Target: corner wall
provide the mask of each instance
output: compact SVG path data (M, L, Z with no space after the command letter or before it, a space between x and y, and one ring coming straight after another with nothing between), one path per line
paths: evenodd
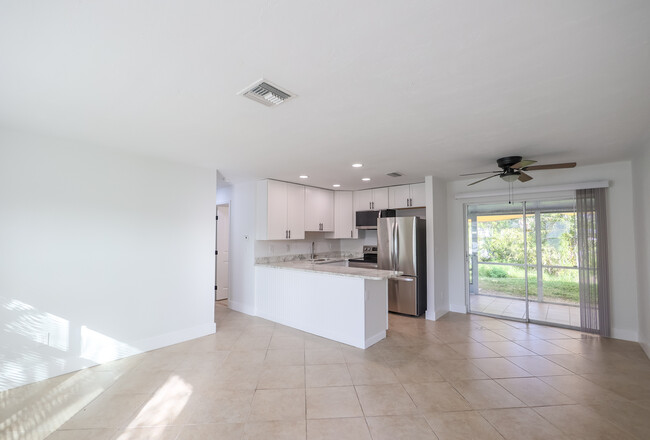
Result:
M634 215L636 238L636 254L638 289L638 309L639 331L639 341L645 352L650 358L650 254L649 250L650 244L650 173L650 144L640 151L632 164L632 171L634 191Z
M3 364L0 373L0 391L126 356L195 338L215 331L213 315L215 170L203 169L96 147L0 130L0 312Z
M632 167L631 162L617 162L608 164L589 166L579 166L571 170L546 171L536 172L533 176L535 180L525 183L526 187L557 185L567 183L607 180L611 181L607 197L608 206L609 248L610 260L610 300L612 337L620 339L637 341L639 337L639 319L637 289L636 239L635 235L633 215L634 208L632 179L631 175ZM448 218L448 241L450 310L458 312L466 311L465 300L465 265L463 201L454 199L456 194L477 191L503 190L505 183L499 179L493 179L475 187L466 187L472 180L449 182L447 196ZM516 182L514 192L516 197L518 186ZM475 199L480 202L485 202L490 199Z
M255 226L256 214L256 181L232 185L219 191L218 203L230 203L230 242L229 265L230 269L229 288L229 307L237 311L251 315L255 315L255 274L254 270L255 258L255 238L256 230Z
M448 267L447 249L448 251L446 203L447 185L443 179L431 176L425 176L426 215L427 263L427 307L426 318L430 320L437 320L449 312Z

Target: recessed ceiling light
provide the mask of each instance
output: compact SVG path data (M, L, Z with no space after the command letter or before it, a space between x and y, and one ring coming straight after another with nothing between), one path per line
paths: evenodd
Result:
M359 168L363 166L364 165L360 163L356 163L352 165L352 167Z
M337 188L341 186L340 184L333 184L332 186Z
M304 175L300 175L299 178L304 179L306 179L310 176Z
M362 177L362 181L370 181L371 179L367 177L363 178Z

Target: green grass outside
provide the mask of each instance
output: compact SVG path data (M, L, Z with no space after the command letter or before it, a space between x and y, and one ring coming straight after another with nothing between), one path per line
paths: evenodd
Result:
M479 289L500 292L510 296L525 297L525 290L524 273L523 268L502 266L485 266L481 265L479 268ZM544 299L547 301L570 302L579 303L579 287L577 281L571 280L576 274L571 271L565 271L565 273L556 276L545 274L543 287L544 291ZM529 276L529 297L537 297L537 276Z

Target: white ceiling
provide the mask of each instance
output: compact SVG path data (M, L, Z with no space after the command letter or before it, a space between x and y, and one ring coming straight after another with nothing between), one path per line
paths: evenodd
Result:
M235 182L266 177L299 182L298 174L309 174L308 184L326 187L341 182L343 190L419 181L427 174L456 179L459 173L494 169L496 158L514 153L546 163L575 160L581 165L614 161L647 143L650 132L650 2L646 0L372 1L156 1L0 1L0 125L153 155L220 170L227 179ZM271 109L235 94L261 76L299 95L296 99ZM406 174L402 179L384 176L392 170ZM363 169L351 169L351 163L364 162ZM373 179L369 184L359 181L363 175Z

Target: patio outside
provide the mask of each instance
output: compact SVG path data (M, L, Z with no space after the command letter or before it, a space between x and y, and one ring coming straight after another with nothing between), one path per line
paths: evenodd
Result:
M577 259L575 212L572 201L526 203L525 213L522 205L498 205L469 207L468 212L470 311L526 320L526 294L528 298L529 319L563 326L580 327L579 290Z

